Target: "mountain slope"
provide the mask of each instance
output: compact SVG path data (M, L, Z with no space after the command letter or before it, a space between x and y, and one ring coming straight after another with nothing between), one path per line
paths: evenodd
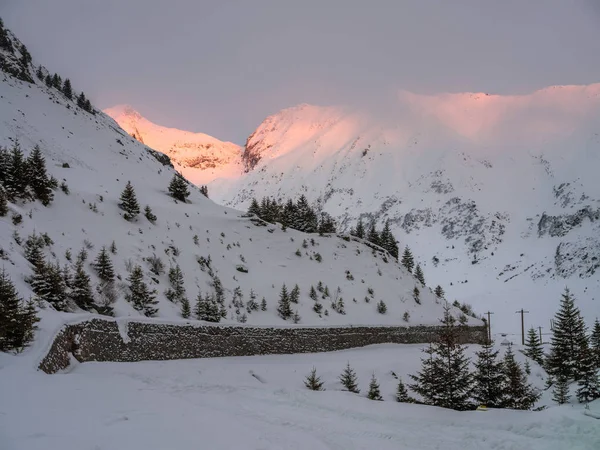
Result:
M123 129L140 141L150 147L168 155L176 168L188 179L198 185L205 184L217 177L237 177L242 170L240 163L240 157L242 150L239 146L230 142L224 142L202 133L195 133L159 126L147 120L130 106L126 105L119 105L103 111L115 120L119 125Z
M169 286L167 273L151 273L151 259L161 258L166 270L179 264L185 276L185 287L192 306L198 293L214 293L218 277L225 293L226 322L233 323L246 319L249 324L290 324L277 315L277 301L283 283L291 290L296 283L300 289L299 303L291 305L300 315L299 323L306 325L348 324L399 324L407 311L410 315L410 324L435 324L442 313L442 305L428 289L422 289L420 305L411 296L417 281L388 256L357 241L347 241L335 236L310 235L265 224L243 216L242 212L216 205L193 187L187 203L178 202L168 195L167 188L174 172L168 159L134 139L105 114L85 112L56 89L47 87L34 76L31 84L3 72L0 79L0 145L12 147L16 138L27 152L39 144L45 157L49 173L68 184L70 195L57 190L54 201L46 207L39 202L9 203L9 215L0 218L0 245L4 267L23 297L28 298L33 292L25 280L34 269L24 256L23 240L33 233L47 233L53 242L44 249L45 257L72 272L76 255L83 248L89 253L85 267L95 287L101 284L90 264L102 247L115 243L116 253L109 255L115 266L118 297L114 305L116 316L141 316L124 297L129 291L127 279L133 266L140 264L149 287L157 290L158 317L177 320L180 316L180 305L170 302L164 294ZM141 206L149 205L157 217L156 223L149 222L142 214L131 222L126 221L118 205L120 195L127 181L131 181ZM320 316L313 311L314 301L308 296L311 285L316 286L321 281L331 296L319 299L327 313ZM265 297L268 311L249 311L246 305L253 291L259 303ZM64 314L55 313L49 304L42 302L45 320L62 320ZM345 314L333 311L331 303L342 298L345 303ZM376 304L380 300L387 302L387 314L378 314ZM238 286L243 301L234 306L234 294ZM3 51L3 58L19 58L12 54ZM20 214L22 223L11 219ZM77 306L69 305L72 311L79 312ZM471 318L471 323L481 323Z
M247 207L252 197L270 196L283 199L304 193L312 203L333 215L347 231L361 217L381 223L389 219L402 247L408 243L423 265L429 285L442 284L451 298L461 298L496 313L495 321L515 332L520 325L514 311L523 307L532 311L528 324L545 327L565 285L569 285L580 299L585 313L592 319L600 309L598 294L600 259L600 185L596 181L600 160L600 84L587 86L567 86L548 88L525 96L495 96L483 94L450 94L430 97L400 92L396 108L381 116L340 107L301 105L282 111L266 119L248 139L243 156L246 175L236 180L217 180L209 186L214 200L239 208Z

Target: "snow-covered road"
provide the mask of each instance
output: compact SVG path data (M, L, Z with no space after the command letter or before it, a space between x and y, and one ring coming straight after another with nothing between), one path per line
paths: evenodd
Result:
M319 354L285 355L139 363L87 363L76 366L71 372L51 376L32 370L30 358L0 355L0 449L5 450L108 450L259 449L442 449L597 450L600 446L600 422L584 415L581 405L554 407L542 412L496 411L462 413L430 407L395 403L393 398L396 384L392 371L404 378L418 368L421 346L381 345L361 349ZM357 370L362 393L357 395L342 391L337 378L347 361ZM312 392L304 388L303 379L314 364L324 381L326 392ZM371 373L379 379L385 402L375 402L364 398Z

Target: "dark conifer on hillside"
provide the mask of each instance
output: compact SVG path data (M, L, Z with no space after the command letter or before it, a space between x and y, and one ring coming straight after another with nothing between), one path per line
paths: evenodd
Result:
M150 206L148 205L146 205L144 209L144 215L149 222L153 224L156 222L157 218L154 214Z
M551 351L546 363L547 371L557 379L562 376L568 379L578 379L577 365L582 347L586 345L587 338L586 334L585 325L578 308L575 306L574 299L569 290L565 289L562 298L559 311L555 314L554 326L552 330L553 335L551 341Z
M475 370L473 379L474 383L473 390L473 399L479 404L494 408L501 408L504 399L503 385L505 378L503 362L497 359L499 351L494 351L493 347L493 343L485 343L480 351L476 352L477 360L475 363Z
M290 302L290 298L285 284L283 284L281 290L277 308L278 315L283 319L286 320L291 317L293 313L291 307Z
M570 398L569 389L569 383L567 378L563 375L559 375L556 379L553 388L552 393L553 395L551 399L560 405L564 404L568 402Z
M184 282L184 275L178 263L176 266L169 269L169 278L170 288L165 292L165 296L172 302L177 303L181 303L185 299L186 293Z
M396 393L396 400L397 402L406 403L414 403L415 401L408 394L408 392L401 378L398 378L398 383Z
M590 341L589 345L592 352L594 356L596 367L600 369L600 321L596 317L592 333L590 337Z
M366 239L373 244L380 246L380 237L379 233L376 228L375 220L372 220L369 226L369 229L367 233Z
M95 270L99 278L104 281L110 283L114 282L115 277L114 268L111 260L107 250L104 245L101 249L92 266Z
M310 374L306 377L304 383L307 388L314 391L320 391L324 390L323 387L324 382L321 381L321 378L316 375L316 368L313 367Z
M52 87L60 91L62 88L62 80L60 76L56 73L55 73L52 78Z
M122 193L120 199L119 207L125 212L123 216L126 220L130 221L136 218L140 211L139 203L138 203L134 189L130 181L128 181L125 188Z
M201 194L207 198L209 198L208 189L209 188L205 185L201 185L199 189Z
M73 95L72 87L70 81L67 77L64 81L62 89L63 94L70 100L72 99Z
M412 253L407 245L404 250L401 262L404 267L411 273L412 273L414 266L414 259Z
M502 406L506 408L524 410L530 410L540 397L540 393L527 382L527 377L520 366L514 358L514 355L510 347L509 347L505 355L503 363L504 373L504 382L502 386L504 394L502 402Z
M31 302L25 304L18 294L13 283L10 279L4 268L0 272L0 351L19 351L32 341L35 328L35 324L38 320L36 314L35 308Z
M424 274L419 263L416 266L414 275L417 280L418 280L424 287L426 283L425 282Z
M297 304L299 300L300 294L300 289L298 285L299 284L296 284L289 294L289 298L290 302L295 303Z
M248 209L248 213L251 214L256 215L254 216L260 217L261 213L261 210L256 198L253 198L250 205Z
M176 172L173 177L169 185L168 190L170 195L174 198L182 202L185 202L190 193L187 182L182 175Z
M544 357L542 345L539 339L539 337L534 328L529 328L527 338L525 345L526 349L525 348L524 354L540 365L543 365L543 359Z
M424 351L429 357L422 360L422 369L417 375L410 375L415 383L408 387L423 397L425 403L452 409L461 410L467 409L471 406L469 402L473 377L469 371L469 360L465 355L465 347L459 344L459 336L454 317L450 313L450 307L446 304L444 311L444 317L441 321L443 326L438 335L437 341Z
M87 100L84 93L82 91L79 96L77 98L77 106L85 110Z
M4 186L9 199L12 201L19 199L27 198L29 194L27 190L28 181L27 172L27 163L19 144L16 140L9 155L6 170L6 176L4 182Z
M80 308L90 312L94 306L94 299L90 277L85 271L83 261L77 261L75 269L75 273L72 282L70 297Z
M30 281L31 286L38 299L47 302L57 310L62 311L66 311L66 300L67 296L65 283L60 266L58 264L44 263L34 267L34 274Z
M367 394L367 398L371 400L382 401L383 399L380 392L380 387L374 373L373 372L372 377L369 386L369 390Z
M52 77L48 74L46 74L44 81L47 87L50 88L51 88L53 84L52 79Z
M361 217L359 220L355 229L351 229L350 234L361 239L365 239L365 229L364 224Z
M579 373L578 387L576 394L577 398L580 403L588 403L600 397L600 379L597 371L594 352L585 344L581 350L580 354L580 358L578 362L578 375Z
M42 67L43 66L39 65L36 70L36 75L37 77L40 81L44 81L44 76L43 72Z
M219 304L216 299L215 296L207 294L206 296L202 296L202 293L199 293L197 297L195 309L194 313L197 319L200 320L217 323L221 320L221 314Z
M190 317L191 315L191 309L189 300L185 297L184 297L181 302L181 316L186 319Z
M357 383L357 377L355 371L353 370L348 362L346 367L340 376L339 379L341 383L349 392L356 393L360 393Z
M437 285L434 291L434 293L439 299L443 299L445 294L444 290L443 289L440 285Z
M26 166L27 168L27 183L31 188L35 197L41 201L44 206L50 205L54 197L50 180L47 173L45 160L38 145L36 145L33 149L27 160Z
M126 296L126 300L132 304L133 308L142 313L147 317L154 317L159 310L155 306L159 303L155 298L155 291L150 291L144 280L142 266L136 265L127 279L129 282L129 292Z
M8 202L7 195L2 185L0 185L0 217L3 217L7 215L8 211Z

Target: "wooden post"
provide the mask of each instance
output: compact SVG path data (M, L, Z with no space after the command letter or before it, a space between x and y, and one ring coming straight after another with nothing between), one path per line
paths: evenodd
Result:
M538 327L539 331L539 336L540 344L543 344L542 332L542 328L544 328L540 326Z
M495 313L489 311L485 313L487 315L488 321L487 319L488 337L488 343L490 343L492 342L491 335L491 319L490 315Z
M521 319L522 337L522 345L525 345L525 341L524 322L524 315L525 313L529 313L529 311L524 311L524 309L520 309L522 310L516 311L516 313L521 314Z

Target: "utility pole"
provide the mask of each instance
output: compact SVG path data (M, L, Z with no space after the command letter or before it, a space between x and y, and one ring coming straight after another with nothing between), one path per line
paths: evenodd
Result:
M491 335L491 314L495 314L494 313L489 311L485 313L487 315L487 319L488 337L488 343L490 343L492 342Z
M520 314L521 314L521 319L522 337L522 345L525 345L525 341L524 322L524 315L525 313L529 313L529 311L524 311L524 309L521 309L521 310L514 312Z
M542 328L544 328L540 326L538 327L539 331L539 336L540 344L543 344L542 332Z

